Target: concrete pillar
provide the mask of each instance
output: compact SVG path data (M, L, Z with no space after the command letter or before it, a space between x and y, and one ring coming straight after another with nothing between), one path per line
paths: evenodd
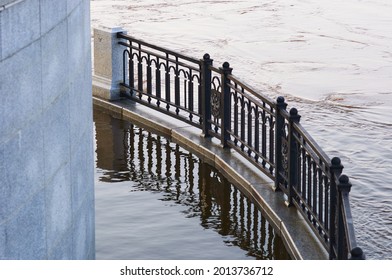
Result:
M123 76L123 52L125 48L117 43L121 40L117 38L117 33L121 32L126 33L122 28L118 27L109 28L105 27L98 28L100 29L94 28L94 63L93 86L93 96L108 100L115 100L120 98L120 82L122 82Z

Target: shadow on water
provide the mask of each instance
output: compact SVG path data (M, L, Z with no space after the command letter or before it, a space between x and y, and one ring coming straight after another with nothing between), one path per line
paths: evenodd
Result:
M96 145L96 239L97 258L102 259L284 259L290 259L281 239L262 215L259 209L214 168L179 146L158 135L149 132L128 122L116 119L105 113L95 110L94 114Z

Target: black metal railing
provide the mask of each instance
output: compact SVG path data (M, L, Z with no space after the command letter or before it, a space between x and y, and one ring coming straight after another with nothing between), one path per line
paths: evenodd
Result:
M124 91L123 95L135 101L190 124L201 129L204 137L215 137L220 139L222 147L232 148L257 167L275 182L275 190L282 190L287 197L287 205L296 207L305 219L328 253L331 259L365 259L362 249L357 247L349 200L349 194L351 185L347 176L342 174L343 167L339 158L330 159L300 124L300 116L294 107L288 112L284 97L279 97L275 101L255 90L232 75L232 69L227 61L219 68L213 67L213 61L207 53L199 60L136 39L122 33L118 33L119 43L125 47L123 54L123 81L121 85L128 90Z

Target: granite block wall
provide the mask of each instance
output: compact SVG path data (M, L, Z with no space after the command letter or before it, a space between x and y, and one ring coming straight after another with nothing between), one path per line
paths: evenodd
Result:
M94 209L93 136L91 87L90 0L0 0L0 259L95 259Z

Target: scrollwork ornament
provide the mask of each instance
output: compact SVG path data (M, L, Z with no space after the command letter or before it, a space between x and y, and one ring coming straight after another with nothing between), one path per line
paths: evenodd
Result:
M286 175L287 177L289 164L288 161L288 153L289 149L287 141L284 139L283 138L282 145L282 165L284 172Z
M211 92L211 111L212 115L216 118L220 118L220 92L216 90L213 89Z

